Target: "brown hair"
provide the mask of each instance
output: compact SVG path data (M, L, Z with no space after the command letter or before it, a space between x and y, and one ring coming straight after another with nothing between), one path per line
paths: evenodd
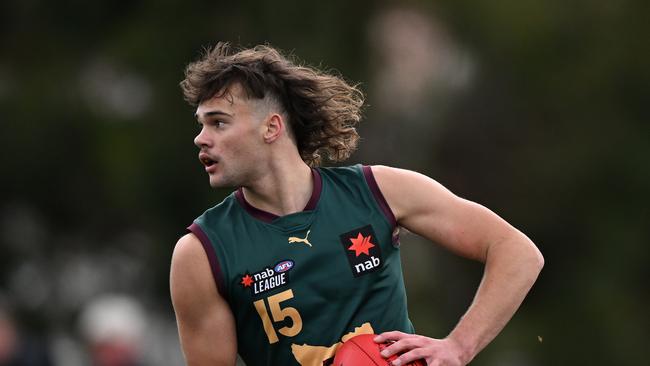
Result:
M290 129L294 136L302 159L310 166L320 165L323 157L335 162L346 160L356 148L359 136L354 126L361 120L361 108L364 102L364 95L356 85L351 85L338 75L323 72L311 67L303 66L284 56L278 50L266 45L232 52L228 44L219 42L214 48L205 51L201 59L189 64L185 71L185 78L180 84L186 101L195 106L221 92L225 93L233 83L240 83L249 98L263 99L269 97L276 101L288 118Z

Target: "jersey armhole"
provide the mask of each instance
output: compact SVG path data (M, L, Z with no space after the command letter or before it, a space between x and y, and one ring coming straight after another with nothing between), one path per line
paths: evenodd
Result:
M186 229L197 237L201 243L207 255L213 277L215 281L219 294L227 300L227 294L223 274L214 248L210 240L201 227L197 223L193 223Z
M395 230L397 227L397 222L393 212L392 211L380 189L375 179L374 175L372 171L371 166L366 165L362 165L363 174L368 186L381 210L386 218L390 224L392 229Z

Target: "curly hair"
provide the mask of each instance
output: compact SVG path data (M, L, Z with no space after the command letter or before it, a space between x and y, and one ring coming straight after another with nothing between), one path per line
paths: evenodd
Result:
M364 97L357 85L351 85L338 75L323 72L312 67L304 66L282 55L278 50L267 45L261 45L248 49L241 49L234 53L228 43L220 42L211 49L207 49L199 60L189 64L185 70L185 78L180 84L185 99L191 106L196 106L220 93L226 93L229 87L235 83L240 83L249 98L263 99L268 98L275 100L288 118L290 130L294 137L301 157L309 166L319 166L324 158L334 162L346 160L356 148L359 138L355 126L360 120Z

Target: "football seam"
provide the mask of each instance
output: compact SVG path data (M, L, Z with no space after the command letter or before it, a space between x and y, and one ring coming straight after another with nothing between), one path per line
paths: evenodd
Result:
M362 351L374 365L378 366L382 366L380 365L378 365L374 360L371 355L367 353L365 349L355 342L353 341L355 340L351 340L351 343L355 345L358 349Z

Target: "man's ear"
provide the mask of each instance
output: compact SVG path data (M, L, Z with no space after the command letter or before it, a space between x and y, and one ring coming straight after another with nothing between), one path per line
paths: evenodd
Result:
M274 113L268 119L265 124L266 128L263 135L265 143L271 143L278 139L282 133L285 129L285 123L282 116L280 114Z

